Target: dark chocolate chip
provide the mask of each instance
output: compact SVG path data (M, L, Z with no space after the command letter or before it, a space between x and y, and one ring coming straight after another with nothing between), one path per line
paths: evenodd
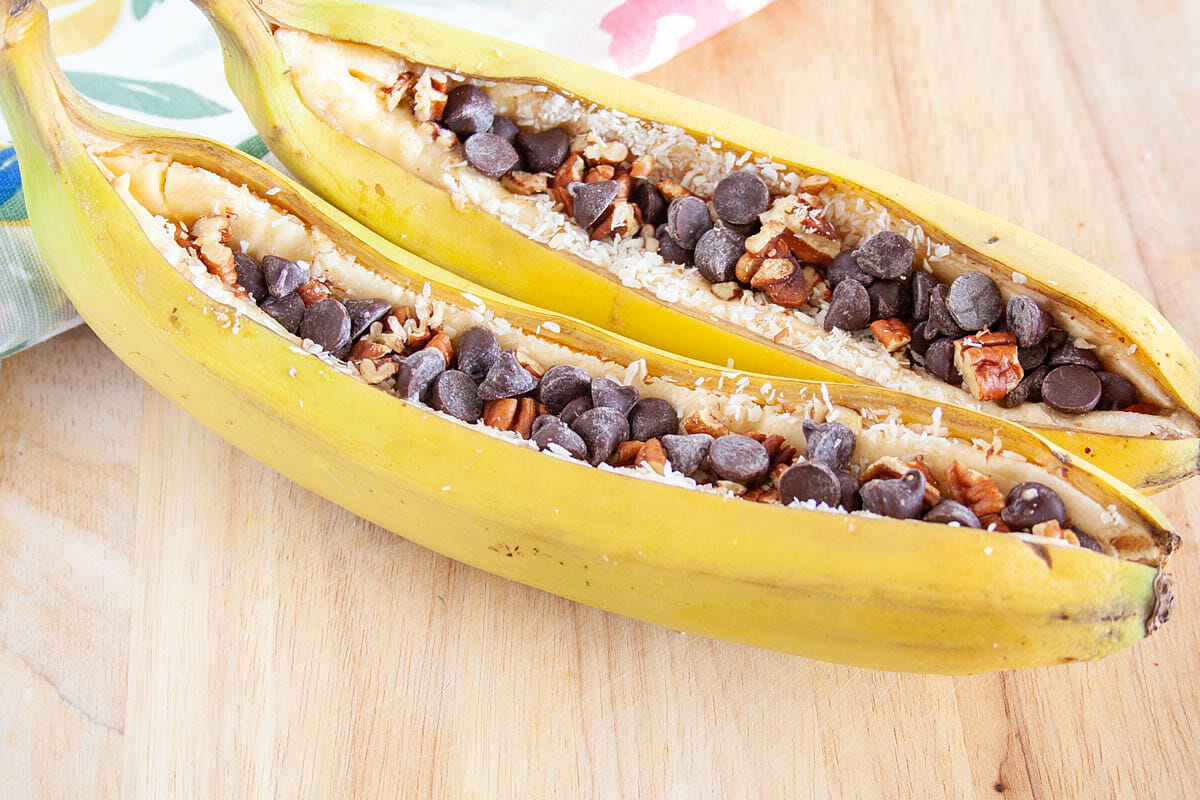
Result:
M583 460L587 459L587 447L581 436L557 418L549 414L542 414L533 423L531 439L541 450L545 450L552 444L559 446L569 453L572 457Z
M597 378L592 381L590 393L593 406L614 408L623 415L627 415L638 399L638 392L636 388L622 385L608 378Z
M500 356L501 349L495 334L484 326L475 326L464 332L458 340L457 368L477 381L482 380Z
M721 478L748 486L756 482L766 475L770 467L770 461L765 447L757 441L747 436L736 434L729 434L717 438L710 447L708 458L712 470Z
M910 335L909 352L911 358L918 364L924 365L925 355L932 340L926 338L927 328L927 322L919 322L913 327Z
M960 337L965 333L956 323L947 306L947 299L949 287L939 284L930 296L927 321L927 336L945 336L953 339Z
M979 331L989 326L999 319L1004 309L1003 298L999 288L989 276L979 272L967 272L956 278L950 285L946 301L947 306L957 325L969 332Z
M517 125L508 117L502 116L495 116L493 120L490 132L499 136L515 146L519 132Z
M1006 306L1005 317L1009 331L1013 333L1020 347L1030 348L1042 342L1051 327L1048 315L1030 298L1018 295L1010 298Z
M707 455L714 440L711 435L702 433L677 435L671 434L663 436L660 440L669 461L673 470L684 475L689 475L697 471Z
M369 330L371 325L386 318L391 311L391 304L386 301L378 299L357 299L355 300L347 300L344 304L349 315L351 325L350 336L352 341L356 340Z
M1091 369L1077 364L1068 364L1053 368L1044 378L1042 386L1042 397L1044 402L1054 408L1065 413L1078 414L1090 411L1098 405L1103 387L1100 380Z
M1132 382L1122 376L1107 372L1098 372L1097 377L1101 380L1102 390L1101 398L1097 408L1101 410L1122 410L1138 402L1138 391Z
M935 278L929 273L923 270L916 270L910 279L911 288L912 316L917 320L924 320L928 318L930 299L937 288L938 284Z
M667 201L659 189L651 182L644 180L637 180L630 192L630 200L640 209L643 223L658 226L666 221Z
M781 503L787 505L796 500L803 502L811 500L832 507L839 506L842 497L841 483L836 473L822 463L807 461L789 467L779 478L778 489Z
M997 401L1000 406L1006 408L1012 408L1027 402L1040 402L1042 398L1042 384L1049 369L1043 365L1025 374L1021 381L1007 394Z
M571 425L578 416L582 413L593 408L593 404L590 395L583 395L568 402L561 412L560 417L564 424Z
M733 280L735 276L735 268L738 261L745 252L745 240L743 236L723 226L716 226L703 233L698 240L694 253L693 260L701 275L710 282L719 283Z
M1043 342L1048 348L1048 352L1053 352L1066 343L1069 337L1064 330L1057 328L1051 328Z
M628 414L630 426L630 438L639 441L647 441L653 437L661 440L664 436L676 434L679 426L679 419L676 411L670 403L660 398L642 398L635 403Z
M306 308L299 330L299 335L312 341L328 352L335 353L350 342L350 317L344 305L336 299L326 298Z
M907 471L901 478L889 479L872 479L861 487L860 494L863 509L887 517L899 519L915 519L919 516L924 497L926 480L922 472L916 469Z
M561 364L552 366L543 374L538 386L537 399L556 414L562 411L570 401L588 392L590 387L591 377L585 370L575 366Z
M448 94L440 123L463 139L477 133L487 132L492 129L495 109L493 102L485 90L480 87L467 84L463 84L451 90ZM510 141L507 137L500 137Z
M280 298L270 298L264 301L261 306L262 310L274 319L289 332L294 334L298 332L306 309L302 300L297 294L293 293Z
M846 279L839 283L833 290L829 308L823 323L824 330L831 331L835 328L851 331L857 331L867 327L870 323L871 301L867 288L855 280Z
M489 370L479 389L480 397L486 400L515 397L528 393L536 387L538 381L525 367L520 364L511 350L505 350L499 356Z
M494 178L501 177L518 166L520 158L514 146L502 137L490 132L472 134L464 143L464 153L469 164L483 175Z
M859 483L857 478L850 470L842 470L837 473L839 481L841 493L840 503L841 507L848 511L858 510L860 506L859 495L858 497Z
M436 377L432 384L430 403L434 408L466 422L472 423L479 420L483 411L483 401L479 396L476 384L469 376L458 370L446 370Z
M1038 523L1055 520L1062 524L1066 519L1065 507L1059 495L1049 487L1037 482L1022 482L1013 487L1007 494L1005 506L1001 512L1001 519L1012 528L1020 530L1028 530Z
M806 442L806 458L810 461L824 464L835 472L846 468L854 454L856 443L854 432L846 425L836 422L820 423L810 420L806 420L801 423Z
M1031 347L1026 348L1018 347L1018 361L1023 370L1027 372L1039 366L1045 362L1048 352L1048 348L1045 341Z
M1092 370L1098 370L1102 369L1101 361L1092 350L1079 348L1070 342L1066 342L1050 353L1048 362L1050 366L1059 366L1072 364L1086 367Z
M957 370L954 363L954 340L947 338L940 338L930 344L925 355L925 369L931 374L943 381L953 385L958 385L962 380L961 374Z
M846 280L851 280L866 286L873 282L875 278L860 269L851 250L844 250L834 257L827 270L825 277L826 281L832 288L836 288L840 283Z
M553 128L539 133L519 132L516 143L524 156L526 166L532 172L555 172L567 157L571 135L563 128Z
M615 199L618 192L618 184L612 180L603 180L589 183L581 182L572 182L567 185L567 191L573 197L574 218L578 225L585 228L589 227L599 220Z
M694 252L683 247L673 239L667 229L667 225L665 223L658 226L655 233L658 246L657 251L664 261L688 265L692 263Z
M667 230L675 241L681 246L687 249L694 249L701 235L713 226L706 203L699 198L692 196L682 196L670 202L667 212Z
M741 225L736 225L718 218L714 223L714 227L724 229L736 233L744 238L757 233L761 228L761 223L756 220L752 223Z
M234 256L234 260L237 282L253 299L256 303L260 303L267 298L269 294L262 267L254 258L245 253L237 252Z
M446 370L445 360L440 353L432 349L424 349L415 352L400 360L400 367L396 377L396 391L404 399L415 402L426 396L434 380Z
M1077 528L1073 528L1079 541L1081 547L1098 553L1103 553L1103 548L1095 538Z
M616 449L620 443L629 439L629 425L625 415L615 408L607 407L595 407L580 414L571 424L571 428L582 438L587 448L589 462L595 465L606 460Z
M963 527L981 529L982 525L977 515L966 506L959 502L945 498L923 515L923 521L944 524L957 523Z
M310 280L310 270L295 261L268 254L261 260L261 264L267 288L272 297L280 298L290 294Z
M854 252L854 257L860 269L869 274L879 278L892 279L905 278L911 271L913 266L914 248L906 238L895 232L885 231L871 237L861 244Z
M870 317L872 321L900 317L908 317L911 301L911 292L905 283L893 280L877 280L866 289L870 300Z
M763 179L756 174L746 171L739 171L730 174L721 180L716 187L712 198L714 209L719 217L729 223L738 225L751 223L768 208L770 200L768 187Z

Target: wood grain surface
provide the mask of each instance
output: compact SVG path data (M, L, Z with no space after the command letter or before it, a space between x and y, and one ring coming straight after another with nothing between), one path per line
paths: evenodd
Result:
M1194 794L1200 771L1192 746L1200 734L1200 557L1193 523L1200 508L1200 480L1158 497L1186 542L1173 564L1181 601L1174 621L1142 645L1098 663L955 679L869 672L695 638L586 608L451 562L353 517L249 459L168 404L81 328L5 361L0 378L0 791L3 798L484 797L1181 797ZM1194 347L1200 347L1200 155L1200 5L1184 0L974 3L783 0L645 76L646 80L829 145L1011 219L1108 268L1154 301Z

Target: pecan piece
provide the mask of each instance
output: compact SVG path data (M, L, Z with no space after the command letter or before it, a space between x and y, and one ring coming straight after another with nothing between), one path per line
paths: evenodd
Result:
M331 296L331 292L325 283L315 278L310 278L306 283L299 287L296 291L306 307L327 298Z
M739 284L735 281L730 281L726 282L711 284L710 289L714 295L724 300L732 300L741 296L743 290Z
M613 466L628 466L632 465L644 446L645 442L638 440L629 440L619 444L613 455L608 459L608 463Z
M591 240L602 240L608 238L612 235L625 235L640 228L641 222L640 209L636 205L623 200L616 200L608 209L597 224L590 236Z
M758 253L768 243L781 237L798 260L806 263L827 264L841 251L841 240L829 222L816 215L814 208L795 195L776 198L769 210L761 214L762 229L746 241L747 251Z
M235 289L242 296L247 296L237 283L237 277L233 251L228 246L232 238L231 223L236 217L230 213L208 215L196 219L190 229L190 235L197 254L209 273L216 275L225 285Z
M485 401L482 420L484 424L497 429L516 432L523 438L529 439L531 432L532 424L536 415L536 402L531 398L524 397L520 398L503 398Z
M612 180L615 174L615 170L613 166L606 164L602 164L591 168L586 172L583 180L588 183L606 180Z
M358 361L366 359L381 359L390 357L392 350L384 344L363 339L353 346L348 356L349 361Z
M1059 522L1055 518L1033 525L1031 531L1034 535L1064 540L1075 546L1079 546L1080 542L1075 532L1069 528L1062 528Z
M436 350L443 358L448 369L451 364L454 356L454 350L450 338L446 333L439 331L430 339L423 349L429 349Z
M762 485L743 493L742 498L750 501L769 504L779 502L780 498L778 489L773 486Z
M530 173L518 170L514 170L501 177L500 181L502 186L512 193L522 195L529 195L546 193L548 185L548 180L545 174Z
M690 434L695 433L707 433L715 439L732 432L707 409L701 409L691 414L683 420L682 425L685 431Z
M994 480L979 472L966 466L956 460L946 469L945 484L950 498L962 503L972 510L986 526L985 517L999 514L1005 504L1005 499Z
M670 179L664 179L656 184L657 188L663 195L668 202L680 197L695 196L692 192L688 190L680 184Z
M563 162L555 172L552 182L553 187L565 190L570 183L584 180L585 165L578 153L571 153Z
M983 333L964 337L954 342L954 364L961 375L965 386L975 398L982 400L997 400L1005 396L1021 382L1024 372L1019 363L1015 336L1007 332Z
M414 73L406 71L400 74L397 80L392 86L383 88L381 91L383 93L388 110L391 111L395 109L402 100L406 97L416 84L417 77Z
M654 158L649 155L643 155L633 160L630 169L630 175L634 178L645 178L649 176L653 170L655 163Z
M817 277L814 269L804 268L789 254L782 258L767 258L762 260L750 281L752 287L761 291L775 304L788 308L798 308L805 304L811 296Z
M900 318L891 318L872 322L869 327L876 338L889 354L905 348L911 340L911 333L907 325Z
M658 438L651 438L644 443L635 455L634 462L635 466L647 465L660 475L664 473L667 460L665 453Z
M358 363L360 374L369 385L378 385L398 372L399 366L394 359L389 358L385 359L363 359Z
M628 199L632 186L632 179L629 170L619 169L616 170L613 178L617 184L617 199Z
M590 134L588 138L596 141L588 141L582 149L582 155L588 162L609 165L617 165L624 161L629 154L628 148L624 143L617 141L605 142Z
M448 97L446 92L447 80L445 74L438 70L426 68L422 75L416 81L414 91L415 96L413 109L415 118L420 122L441 120Z

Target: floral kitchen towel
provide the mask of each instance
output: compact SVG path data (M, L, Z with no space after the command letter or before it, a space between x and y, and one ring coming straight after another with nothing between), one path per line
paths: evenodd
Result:
M49 8L54 48L70 80L81 93L106 109L160 126L180 128L230 143L261 157L266 151L224 80L219 42L199 10L182 0L45 0ZM644 71L765 6L771 0L602 0L585 4L546 0L392 0L390 6L561 54L624 75ZM0 130L0 289L0 358L76 325L80 320L41 262L30 231L17 161L5 130Z

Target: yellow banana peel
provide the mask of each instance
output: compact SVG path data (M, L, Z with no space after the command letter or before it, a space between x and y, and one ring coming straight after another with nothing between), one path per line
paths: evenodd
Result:
M1075 255L1009 223L896 176L726 112L545 53L392 10L340 0L194 0L211 19L225 47L227 78L268 146L295 175L329 201L391 241L483 285L541 307L551 308L660 348L722 366L731 360L740 368L764 374L837 382L864 380L743 328L662 303L647 290L631 288L594 266L533 241L478 208L459 208L440 182L427 181L325 122L302 101L271 31L281 26L337 40L374 46L414 62L484 79L534 82L633 117L679 127L705 142L710 136L728 150L764 155L799 172L824 174L966 252L975 267L1001 278L1020 272L1027 287L1053 297L1062 314L1090 318L1130 350L1121 360L1139 365L1187 421L1182 431L1149 435L1088 428L1086 415L1075 424L1032 424L1042 435L1133 485L1154 491L1196 472L1200 454L1196 415L1200 408L1200 361L1160 313L1123 283Z
M680 630L838 662L890 670L960 673L1097 658L1134 644L1165 620L1172 601L1162 563L1178 541L1158 511L1136 492L1016 425L873 388L775 380L781 395L828 392L833 402L857 409L899 404L906 422L927 423L939 414L953 437L1003 439L1007 448L1056 473L1145 532L1156 555L1145 564L1016 535L750 503L595 469L513 445L395 398L335 369L253 320L229 324L235 310L204 296L162 257L80 139L83 133L152 150L245 186L320 230L376 273L399 283L428 282L433 295L462 303L475 296L519 327L557 320L562 344L626 363L645 357L649 373L685 382L719 375L715 369L493 294L394 246L263 164L218 143L133 124L91 108L70 88L50 56L45 9L35 2L3 0L0 103L15 139L37 241L55 276L90 326L116 354L174 403L245 452L348 510L457 560L590 605ZM749 375L755 391L766 379Z

